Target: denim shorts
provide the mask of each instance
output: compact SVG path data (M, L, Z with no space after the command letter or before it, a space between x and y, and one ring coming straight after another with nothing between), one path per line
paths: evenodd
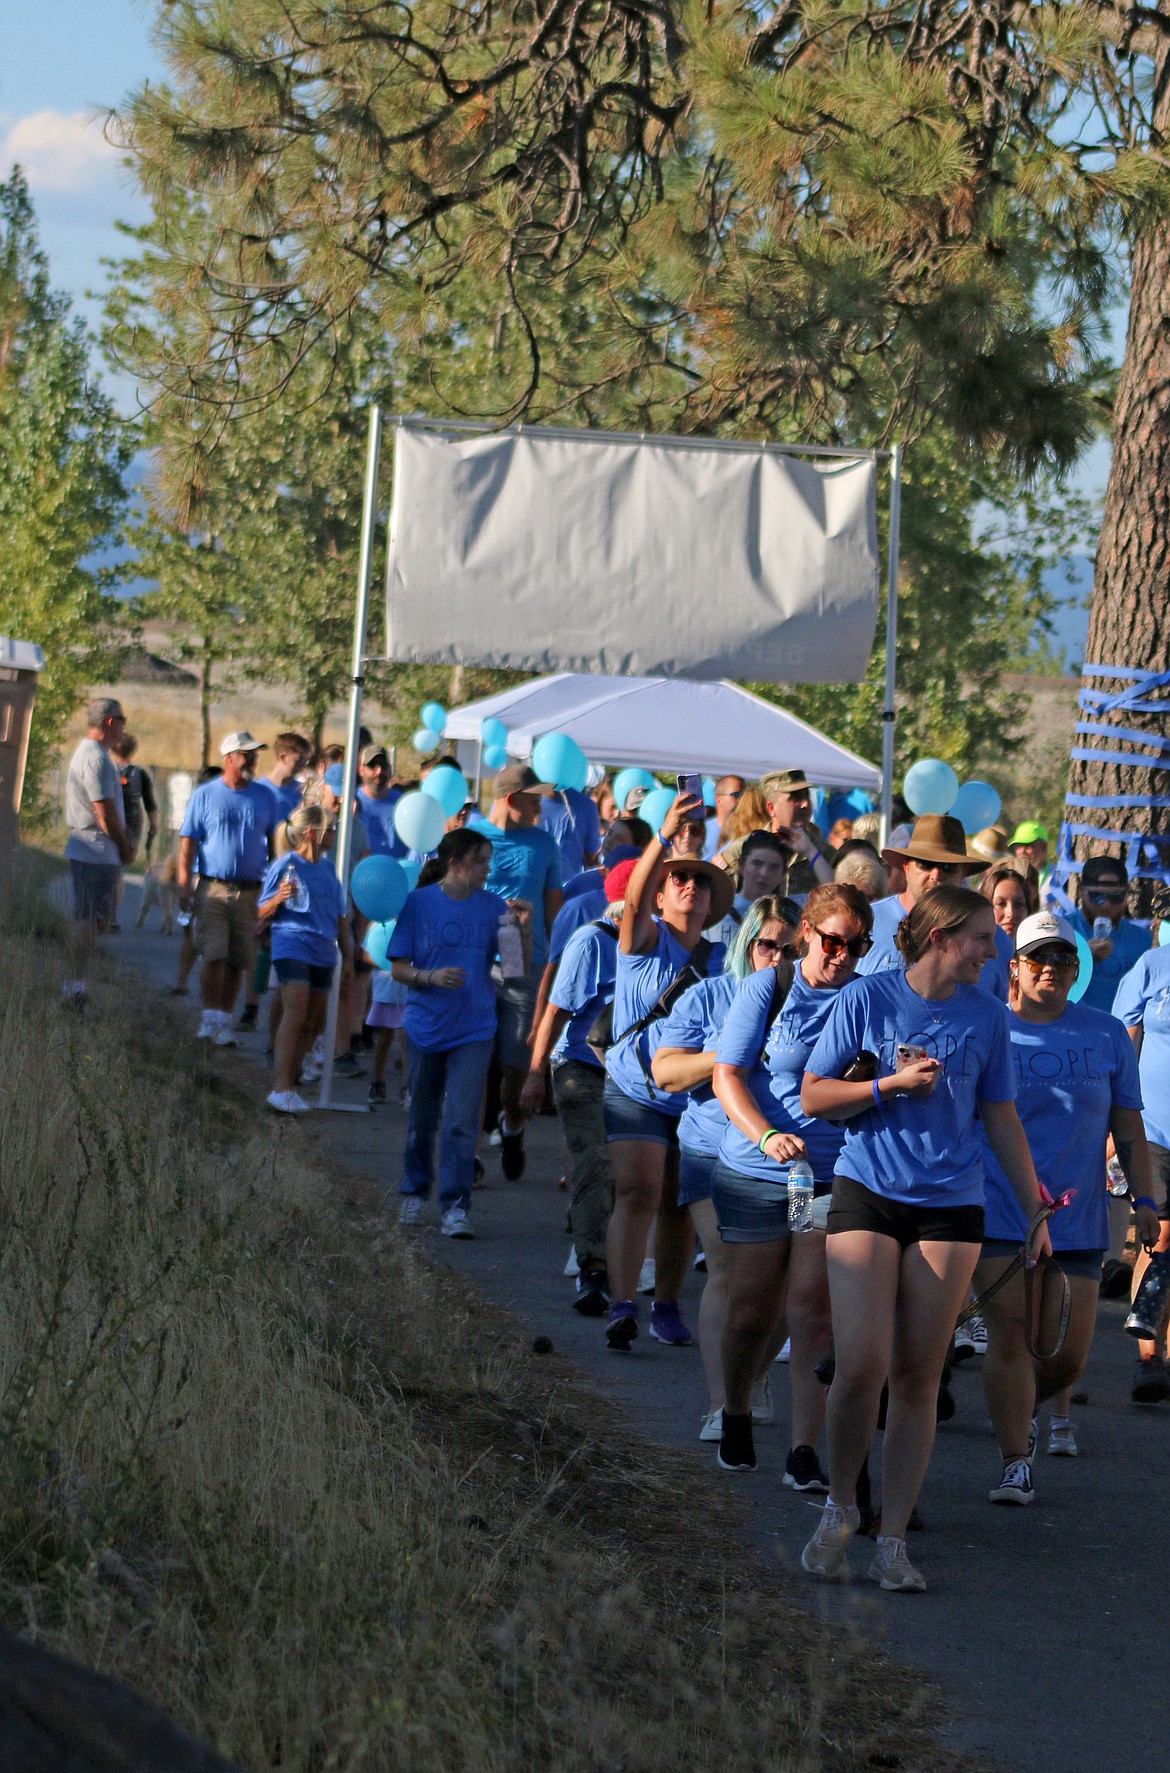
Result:
M1053 1260L1068 1278L1082 1278L1100 1283L1105 1253L1099 1250L1079 1249L1053 1250ZM1019 1255L1022 1241L996 1238L986 1238L982 1246L980 1260L1013 1258Z
M765 1243L789 1238L786 1168L777 1165L777 1182L771 1185L757 1178L735 1171L719 1158L712 1174L711 1195L721 1236L725 1243Z
M531 1053L528 1040L536 1004L540 973L535 969L521 978L504 979L497 966L493 971L497 1013L496 1052L500 1065L506 1068L528 1070Z
M311 992L328 992L331 986L335 963L326 966L316 965L297 959L274 959L272 964L280 984L307 983Z
M660 1144L670 1148L677 1148L679 1115L666 1114L628 1097L607 1075L603 1095L603 1109L607 1142L638 1141Z
M680 1145L680 1157L678 1203L679 1207L711 1198L713 1173L718 1162L718 1153L701 1153Z

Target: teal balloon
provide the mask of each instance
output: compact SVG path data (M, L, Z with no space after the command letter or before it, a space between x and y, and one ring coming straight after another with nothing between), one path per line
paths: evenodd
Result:
M944 814L950 811L959 790L958 778L953 769L940 759L927 758L917 762L907 771L903 784L903 797L911 811L917 815L928 814Z
M508 761L508 753L503 745L487 747L482 754L483 767L490 772L495 772L504 768Z
M485 750L492 748L498 748L505 751L508 736L506 727L502 721L496 717L489 717L483 721L481 728L480 741Z
M648 792L654 789L656 785L655 779L649 770L639 767L628 767L619 772L613 783L613 793L620 814L632 789L639 787L644 788Z
M377 969L386 971L390 970L390 960L387 952L389 941L394 929L396 920L391 920L383 922L372 923L366 932L362 945Z
M447 816L437 800L421 791L413 791L406 794L398 801L394 811L394 829L408 849L426 853L435 849L444 834Z
M1000 796L992 785L984 781L973 780L961 785L949 810L952 816L960 820L967 835L973 835L993 824L998 817L1001 809Z
M1170 945L1170 919L1159 919L1157 938L1157 946L1163 946Z
M702 781L702 788L704 805L713 809L715 801L715 780L709 776L703 776Z
M1074 932L1080 966L1077 976L1069 992L1069 1002L1078 1002L1082 999L1091 981L1094 963L1087 941L1080 933Z
M561 733L549 733L539 739L532 751L532 766L539 780L553 783L557 789L583 790L587 784L588 762L579 745L568 735Z
M423 754L427 754L435 749L439 742L439 735L431 729L424 726L416 730L412 737L412 746L415 751Z
M400 866L407 879L410 889L413 890L417 885L422 866L420 861L410 858L405 858L400 862Z
M449 818L455 815L469 798L469 786L463 774L456 768L443 765L430 770L422 783L421 792L437 801Z
M374 923L389 922L397 918L409 891L409 884L399 862L393 858L382 854L368 855L356 865L351 878L350 888L356 908Z
M637 810L637 816L648 823L652 832L657 832L676 797L674 790L663 787L657 787L645 797Z
M437 735L442 735L446 725L447 717L447 712L443 706L435 701L429 701L422 706L420 713L420 720L422 725Z

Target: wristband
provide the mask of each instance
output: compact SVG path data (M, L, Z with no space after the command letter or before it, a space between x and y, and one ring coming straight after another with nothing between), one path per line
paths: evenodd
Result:
M660 828L655 835L657 843L664 849L669 850L672 844L672 840L665 835Z
M884 1100L880 1092L878 1079L873 1079L871 1085L872 1094L875 1105L879 1107L884 1106Z
M778 1129L770 1126L765 1132L758 1142L758 1149L763 1155L765 1145L770 1138L778 1133Z
M1157 1208L1155 1200L1148 1196L1135 1197L1131 1195L1131 1206L1135 1212L1138 1207L1145 1206L1156 1212Z

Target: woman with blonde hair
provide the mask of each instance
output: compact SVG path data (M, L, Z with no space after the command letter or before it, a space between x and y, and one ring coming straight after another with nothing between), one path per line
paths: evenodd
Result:
M759 830L769 831L771 822L766 803L758 786L751 784L742 790L721 831L721 848L714 858L715 864L735 873L743 843L752 832Z
M1039 895L1037 886L1015 862L1004 862L991 867L977 881L977 890L991 902L997 926L1014 942L1016 932L1023 920L1039 911Z

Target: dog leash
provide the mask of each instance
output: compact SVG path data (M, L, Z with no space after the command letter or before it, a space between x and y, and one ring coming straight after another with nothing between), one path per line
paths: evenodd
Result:
M1048 1256L1032 1261L1036 1236L1040 1228L1055 1212L1068 1204L1076 1191L1070 1189L1054 1199L1041 1182L1040 1189L1042 1203L1030 1223L1022 1248L1001 1275L959 1314L957 1325L961 1326L974 1316L981 1315L987 1302L997 1294L1023 1269L1025 1277L1025 1343L1029 1354L1036 1360L1051 1361L1060 1352L1066 1335L1071 1309L1071 1291L1067 1277L1057 1263ZM1046 1293L1052 1274L1058 1278L1061 1299L1057 1334L1052 1348L1042 1350L1035 1345L1045 1313ZM1036 1299L1035 1280L1038 1271L1041 1281L1038 1305Z

